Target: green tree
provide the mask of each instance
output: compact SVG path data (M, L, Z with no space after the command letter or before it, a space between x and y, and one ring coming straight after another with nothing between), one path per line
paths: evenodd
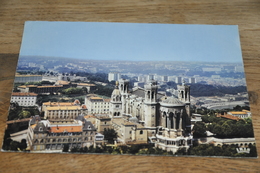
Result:
M108 143L113 144L114 142L115 139L116 141L118 134L117 136L117 132L113 129L105 129L103 135L104 135L104 139L108 141Z
M193 133L194 137L205 137L206 135L206 129L207 131L205 124L202 122L199 122L195 123L195 124L192 130L193 130Z
M31 114L29 111L24 110L20 112L18 116L20 118L18 119L28 118L32 115Z

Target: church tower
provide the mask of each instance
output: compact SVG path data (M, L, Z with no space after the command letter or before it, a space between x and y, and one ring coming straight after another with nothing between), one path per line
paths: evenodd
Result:
M129 93L128 94L129 90L129 80L121 79L119 81L119 90L121 94L122 108L122 113L124 114L128 113L126 111L126 101L128 97Z
M182 85L178 85L177 87L178 91L178 99L184 103L185 103L185 108L187 116L186 120L185 120L188 127L191 124L190 119L191 119L190 106L190 86L185 84L185 82L183 79Z
M116 86L112 93L111 97L110 106L110 112L111 118L117 118L122 117L122 106L121 95L120 91L118 87L118 81L116 81Z
M157 91L158 89L157 82L153 80L151 80L144 86L145 88L145 93L144 108L145 114L144 112L145 118L145 126L148 127L154 127L156 126L156 122L157 104Z

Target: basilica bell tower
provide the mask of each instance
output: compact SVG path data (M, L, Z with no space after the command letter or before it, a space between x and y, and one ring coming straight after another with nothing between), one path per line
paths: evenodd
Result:
M145 120L145 126L148 127L154 127L156 126L156 122L157 104L157 91L158 89L157 82L153 80L151 80L144 86L145 90L144 110Z
M122 108L122 113L125 114L126 114L126 101L128 97L129 93L129 80L121 79L119 81L119 90L121 94Z
M182 85L178 85L177 87L178 91L178 99L184 103L185 103L185 109L187 116L186 120L185 120L188 127L191 124L190 119L191 121L190 105L190 86L185 84L185 82L183 79Z

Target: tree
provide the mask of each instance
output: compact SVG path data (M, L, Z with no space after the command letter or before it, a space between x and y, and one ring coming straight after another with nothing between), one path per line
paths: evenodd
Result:
M28 111L23 110L23 111L19 113L18 117L20 118L18 119L29 118L31 115L32 114Z
M233 108L235 111L242 111L242 107L238 105Z
M22 151L26 150L27 146L27 144L26 139L22 139L20 144L19 145L20 150L22 150Z
M193 136L196 137L205 137L206 135L206 127L204 123L202 122L199 122L195 123L195 124L193 128Z
M115 139L116 141L118 134L117 136L117 132L113 129L105 129L103 135L104 135L104 139L108 141L108 143L113 144L114 142Z
M10 150L14 151L18 151L18 150L20 143L16 141L11 141L10 144Z

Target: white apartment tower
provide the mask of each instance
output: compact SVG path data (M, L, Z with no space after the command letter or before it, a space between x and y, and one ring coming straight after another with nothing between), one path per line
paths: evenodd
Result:
M176 77L175 83L179 84L182 83L182 77Z
M117 80L121 79L121 73L117 72L110 72L108 75L108 80L109 82L114 81L119 81Z

